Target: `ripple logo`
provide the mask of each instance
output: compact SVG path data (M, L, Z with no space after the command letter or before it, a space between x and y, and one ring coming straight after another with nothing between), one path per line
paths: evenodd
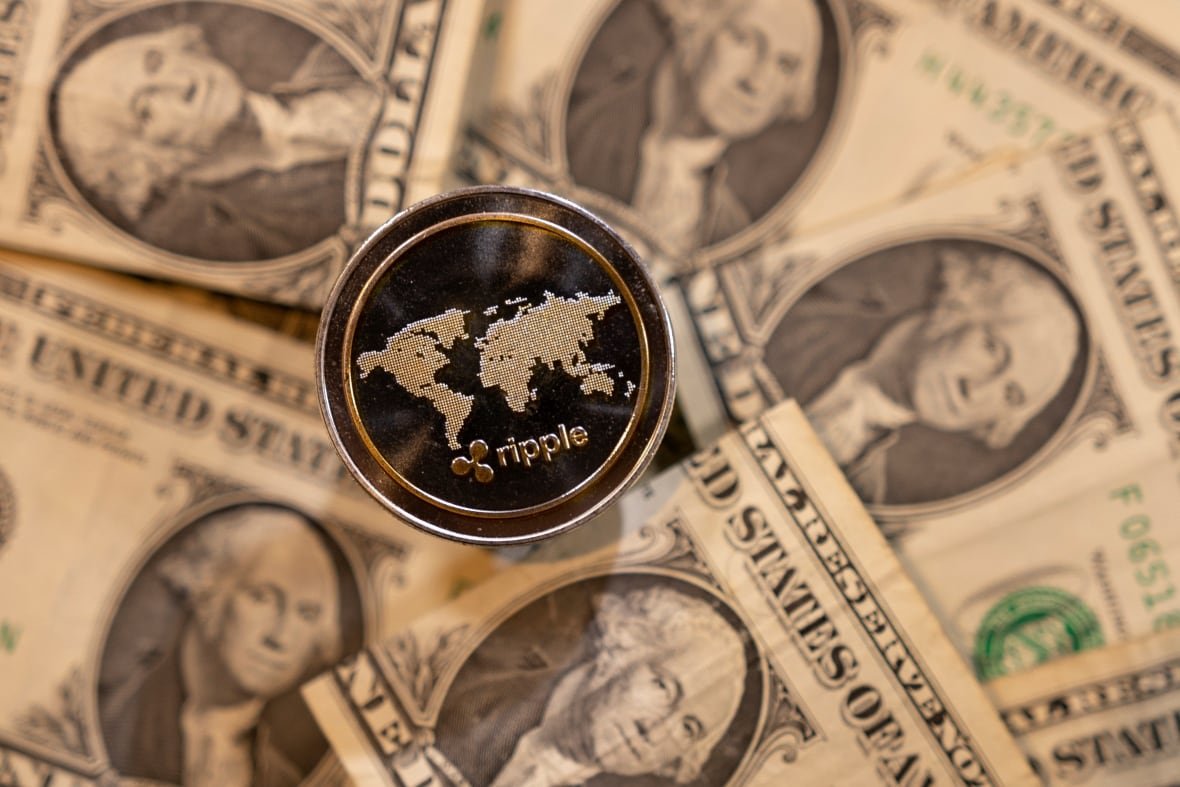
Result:
M480 461L489 455L489 445L483 440L475 440L469 446L470 459L463 457L457 457L452 461L451 468L454 473L459 476L464 476L473 471L474 479L481 483L489 483L494 477L495 473L491 465Z

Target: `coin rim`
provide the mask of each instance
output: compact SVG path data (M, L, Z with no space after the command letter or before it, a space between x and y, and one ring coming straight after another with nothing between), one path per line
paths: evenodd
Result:
M404 209L372 233L353 255L337 279L325 303L316 343L316 377L320 407L331 440L349 472L372 497L403 521L426 532L455 541L484 546L505 546L532 542L563 533L591 519L618 498L650 464L668 424L675 401L675 339L670 318L659 289L633 248L601 219L576 203L539 190L505 186L473 186L441 194ZM432 225L453 216L446 214L451 205L472 202L483 212L513 213L532 218L529 208L546 208L556 224L594 249L598 248L583 236L588 230L614 248L599 252L621 276L633 298L635 289L646 290L650 302L639 305L640 321L649 344L649 400L631 441L619 447L619 457L612 469L574 496L531 517L504 518L514 525L508 534L488 533L490 518L465 515L441 508L409 493L382 469L360 440L347 413L341 358L343 332L336 316L349 305L341 300L357 287L357 276L367 280L371 271L388 255L381 250L399 247L398 229L411 236L420 231L408 226L416 217ZM667 365L661 370L658 366L660 344L667 347ZM585 222L576 232L567 225ZM445 215L431 222L432 214L440 212Z
M410 492L433 504L457 513L489 519L504 517L514 518L531 515L559 505L596 481L617 461L622 451L634 435L650 391L650 357L646 328L633 294L619 273L602 254L579 236L560 226L536 217L498 211L459 215L429 226L409 238L388 254L366 279L356 299L357 306L350 312L341 347L341 363L345 379L346 393L345 401L350 416L360 438L381 467ZM488 221L523 224L542 228L581 248L608 276L623 295L639 336L641 359L641 383L626 428L613 447L609 456L589 475L558 497L528 507L501 510L481 509L459 505L434 495L411 481L393 466L375 444L360 414L355 399L355 377L352 362L356 327L379 282L411 249L435 235L457 226Z

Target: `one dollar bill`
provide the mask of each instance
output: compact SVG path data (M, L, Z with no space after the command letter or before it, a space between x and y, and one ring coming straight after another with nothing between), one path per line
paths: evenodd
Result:
M482 22L482 0L290 0L121 2L7 0L0 4L0 40L4 41L0 126L0 244L279 302L318 307L353 248L399 210L446 187L472 50Z
M1177 621L1180 605L1171 576L1175 562L1177 489L1173 462L1180 448L1180 278L1177 206L1180 138L1173 113L1160 113L1077 136L1048 154L990 170L953 187L751 255L741 255L684 280L682 291L696 340L682 342L683 378L714 383L682 386L686 414L702 439L784 397L796 398L883 528L895 536L903 560L969 656L990 676L1058 654L1148 633ZM1018 643L1039 628L1028 649Z
M608 547L556 564L517 566L308 684L304 695L349 774L361 785L555 785L654 777L663 783L778 784L798 778L836 784L1021 784L1032 780L1016 747L879 533L793 404L787 402L684 464L685 480L661 510Z
M0 261L0 671L0 784L109 784L118 779L220 787L343 783L345 779L297 692L300 683L367 642L376 641L494 570L495 556L419 534L394 520L366 497L344 469L324 432L316 403L311 348L256 327L178 304L116 277L7 254Z
M460 159L461 172L472 181L534 185L557 191L604 213L636 243L661 274L706 268L740 250L757 250L799 230L817 228L870 207L921 193L999 154L1043 147L1121 115L1172 103L1180 85L1180 47L1150 26L1159 3L1062 3L1037 0L762 0L718 3L695 0L594 0L570 6L538 0L503 0L475 82L481 85Z

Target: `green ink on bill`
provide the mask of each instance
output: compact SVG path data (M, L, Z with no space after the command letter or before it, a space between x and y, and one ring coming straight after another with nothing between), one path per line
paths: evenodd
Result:
M977 632L974 655L977 672L985 680L1017 672L1055 657L1104 645L1104 637L1097 617L1080 599L1059 589L1050 587L1032 587L1018 590L1007 595L986 614Z
M21 632L20 628L6 621L0 621L0 651L11 653L15 652Z

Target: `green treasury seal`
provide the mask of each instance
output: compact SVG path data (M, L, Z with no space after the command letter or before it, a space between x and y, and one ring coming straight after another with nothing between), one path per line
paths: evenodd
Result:
M974 659L978 674L985 680L1020 671L1058 656L1103 645L1104 641L1100 625L1094 613L1078 598L1057 588L1040 586L1020 589L1009 594L988 611L981 622L975 638Z

